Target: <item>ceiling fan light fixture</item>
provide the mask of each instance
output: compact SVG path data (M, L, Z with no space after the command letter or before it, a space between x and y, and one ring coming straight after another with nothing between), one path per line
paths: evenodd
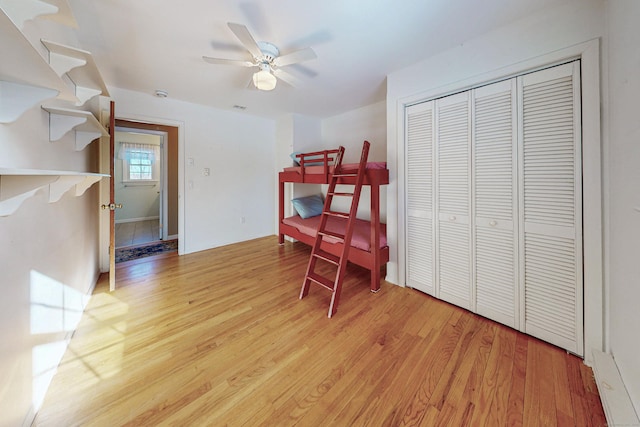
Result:
M253 74L253 82L256 88L260 90L269 91L274 89L276 85L277 81L276 77L267 70L263 69Z

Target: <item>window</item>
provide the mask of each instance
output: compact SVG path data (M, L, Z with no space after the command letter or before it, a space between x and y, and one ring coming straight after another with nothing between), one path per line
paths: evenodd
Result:
M118 157L123 160L123 181L127 182L154 181L158 181L158 170L156 160L159 155L159 146L148 144L141 144L122 142Z

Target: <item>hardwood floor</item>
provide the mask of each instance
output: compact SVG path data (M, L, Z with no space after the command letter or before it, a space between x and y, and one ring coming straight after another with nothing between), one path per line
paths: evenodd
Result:
M115 224L116 246L118 248L128 246L143 244L160 240L159 233L159 220L155 219L156 220L146 220L131 222L121 223Z
M332 319L326 319L330 293L313 285L307 298L297 300L310 250L300 243L278 246L274 236L183 256L171 255L123 263L118 266L118 290L109 294L107 280L100 281L59 368L34 426L90 425L101 426L177 425L368 426L435 425L509 426L526 425L563 426L605 426L605 418L590 368L565 351L413 290L383 283L379 294L369 293L368 272L350 264L337 313Z

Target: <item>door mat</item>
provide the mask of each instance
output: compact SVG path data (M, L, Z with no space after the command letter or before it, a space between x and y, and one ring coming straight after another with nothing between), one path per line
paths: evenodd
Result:
M178 241L177 240L172 240L157 242L148 245L133 247L116 248L115 253L115 262L117 263L165 253L172 252L176 252L178 247Z

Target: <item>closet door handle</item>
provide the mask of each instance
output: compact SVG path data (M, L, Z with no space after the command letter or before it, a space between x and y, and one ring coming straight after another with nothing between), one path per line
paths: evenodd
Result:
M456 216L450 216L449 219L449 221L456 221L457 217L456 219Z
M489 222L489 225L493 227L495 227L497 225L497 221L493 220Z

